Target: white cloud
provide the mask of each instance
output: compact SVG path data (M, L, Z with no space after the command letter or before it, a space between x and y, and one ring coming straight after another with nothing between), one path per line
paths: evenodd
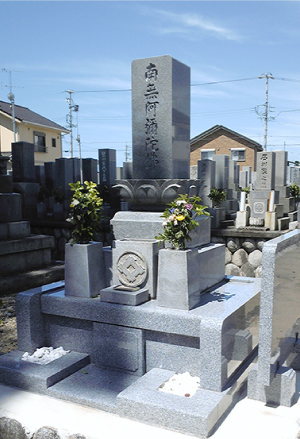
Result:
M225 27L213 21L198 14L194 13L189 13L181 14L157 9L153 10L147 10L147 14L151 13L157 15L171 23L176 23L178 26L165 26L158 31L162 34L173 33L190 34L188 35L193 36L193 31L201 31L209 34L215 36L215 37L233 41L240 41L243 39L242 36L229 27Z

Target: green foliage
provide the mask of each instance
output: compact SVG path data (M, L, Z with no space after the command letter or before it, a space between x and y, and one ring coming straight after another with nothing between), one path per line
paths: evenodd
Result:
M201 200L198 196L189 197L187 194L181 195L167 206L171 206L166 209L161 217L164 218L163 225L165 231L154 238L160 241L171 243L172 247L179 249L186 249L186 241L191 241L190 232L193 230L199 225L195 218L202 215L209 215L209 213L205 211L206 207L200 204Z
M294 184L290 185L290 195L295 198L296 201L299 201L300 199L300 188L296 183L292 183Z
M220 207L221 203L226 200L226 192L219 189L217 189L214 187L212 187L210 192L208 196L208 198L212 200L214 208L215 207Z
M92 182L85 181L83 186L78 180L78 182L69 184L74 193L70 205L71 208L68 220L73 226L72 235L72 244L76 243L81 244L87 243L93 240L96 233L101 229L102 205L103 201L97 189L96 190L97 185Z
M63 202L65 198L63 194L60 190L61 189L55 188L53 193L54 199L55 202L58 203L63 203Z
M243 188L241 188L240 186L239 191L244 192L246 192L247 195L251 194L250 193L250 186Z

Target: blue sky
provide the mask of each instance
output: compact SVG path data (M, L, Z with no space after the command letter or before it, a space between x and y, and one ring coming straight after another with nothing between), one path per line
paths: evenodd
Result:
M74 136L80 133L83 157L98 157L98 148L113 148L117 150L118 166L125 160L125 145L131 146L131 93L127 90L131 89L131 62L135 59L168 54L191 67L191 138L217 124L221 124L263 144L264 124L257 114L255 108L260 112L264 111L266 79L257 79L261 74L272 73L275 79L269 81L269 102L274 120L268 123L268 150L283 149L285 144L290 160L300 160L300 1L117 1L30 1L0 1L1 26L0 69L12 70L12 80L15 102L65 126L68 109L65 90L74 90L73 99L75 104L79 105L78 128L74 128ZM0 70L0 100L8 101L9 73ZM63 146L65 156L69 157L69 139L66 135ZM74 141L74 156L78 155L77 143Z

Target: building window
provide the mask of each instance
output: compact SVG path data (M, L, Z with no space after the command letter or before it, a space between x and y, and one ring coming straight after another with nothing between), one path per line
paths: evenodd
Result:
M52 138L52 147L56 147L56 139L54 138Z
M212 160L213 155L215 155L215 149L201 149L201 160L203 160L207 159Z
M245 161L246 152L245 148L240 149L236 149L232 148L231 151L231 160L238 161Z
M46 136L44 133L34 132L34 148L35 152L46 152Z

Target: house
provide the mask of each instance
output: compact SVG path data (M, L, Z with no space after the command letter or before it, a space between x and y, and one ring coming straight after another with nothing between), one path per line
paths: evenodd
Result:
M63 127L36 113L25 107L14 105L15 119L16 142L21 141L29 142L34 144L34 152L35 165L42 165L46 162L52 162L62 157L62 133L68 133L69 131ZM0 154L10 156L11 154L11 145L14 141L12 108L11 104L0 100Z
M250 166L255 172L256 166L256 157L257 153L263 150L262 146L258 143L222 125L215 125L215 126L193 138L190 142L190 165L192 166L197 165L197 162L202 159L211 159L214 154L225 154L229 156L229 159L236 161L240 166L240 170L244 166Z

